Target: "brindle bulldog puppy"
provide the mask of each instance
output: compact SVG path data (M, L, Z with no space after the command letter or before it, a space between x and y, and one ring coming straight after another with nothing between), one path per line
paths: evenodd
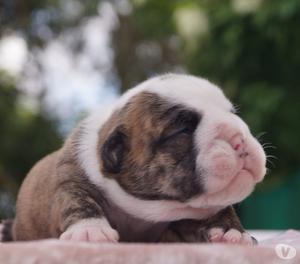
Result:
M262 147L251 134L247 126L235 113L233 106L218 87L203 79L187 75L167 74L150 79L125 93L115 105L104 112L96 112L81 123L68 138L62 148L39 161L28 174L23 183L18 196L15 219L11 222L7 221L3 230L3 240L29 240L49 238L57 238L64 240L98 242L181 242L201 242L206 241L251 244L252 240L242 227L233 209L232 205L241 201L251 193L256 183L262 180L266 172L266 157Z

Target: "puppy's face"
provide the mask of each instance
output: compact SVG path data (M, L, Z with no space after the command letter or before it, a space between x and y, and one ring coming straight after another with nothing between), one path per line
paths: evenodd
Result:
M118 106L99 132L99 144L101 171L105 177L115 180L127 194L142 200L175 200L193 207L232 204L240 201L250 194L255 184L263 179L266 171L265 167L266 159L264 152L261 146L251 134L247 126L234 112L232 105L219 88L200 78L182 75L168 75L151 79L141 84L124 95Z

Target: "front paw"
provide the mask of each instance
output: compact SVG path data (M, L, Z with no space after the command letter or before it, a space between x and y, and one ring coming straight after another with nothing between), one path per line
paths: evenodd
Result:
M79 241L83 242L102 243L115 243L119 241L119 236L117 231L110 227L109 223L104 219L86 219L78 222L71 226L64 232L60 235L60 240L69 241Z
M208 230L208 238L210 242L219 242L224 243L235 244L252 245L257 244L257 241L246 232L241 232L236 229L230 229L227 231L220 227L215 227Z

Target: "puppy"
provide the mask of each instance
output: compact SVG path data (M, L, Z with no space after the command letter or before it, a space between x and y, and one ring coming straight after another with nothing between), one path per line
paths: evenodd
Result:
M28 174L22 185L18 196L15 220L6 222L3 231L3 240L31 240L49 238L59 238L63 240L99 242L222 242L252 244L252 239L243 229L233 209L232 205L241 201L251 193L256 183L262 180L266 172L266 157L262 147L251 134L247 126L235 113L233 106L218 87L203 79L187 75L167 74L150 79L130 90L121 97L117 104L107 111L93 114L81 123L68 138L62 148L39 161Z

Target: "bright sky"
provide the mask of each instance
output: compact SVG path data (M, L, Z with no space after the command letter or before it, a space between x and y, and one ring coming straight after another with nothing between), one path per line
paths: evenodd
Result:
M26 43L23 38L17 35L9 35L11 36L4 37L0 42L0 69L3 69L7 71L14 76L18 76L20 74L24 64L27 57L27 47Z

